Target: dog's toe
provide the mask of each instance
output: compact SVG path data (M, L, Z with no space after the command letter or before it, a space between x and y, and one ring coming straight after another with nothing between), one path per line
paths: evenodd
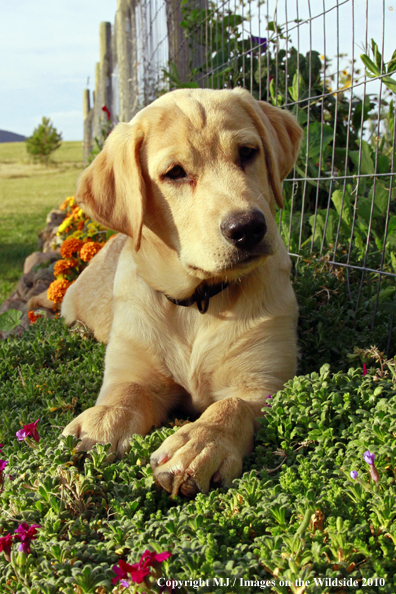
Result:
M221 431L215 428L196 422L180 429L176 433L167 438L158 450L151 455L151 464L156 483L174 496L180 492L183 496L192 497L199 492L208 493L210 486L230 486L233 480L240 475L242 468L242 456L238 454L230 440L224 438Z
M173 483L173 475L169 472L161 472L159 473L154 475L156 483L161 487L167 491L167 492L172 493Z
M191 498L195 496L200 490L195 481L192 477L189 477L180 487L180 492L185 496Z

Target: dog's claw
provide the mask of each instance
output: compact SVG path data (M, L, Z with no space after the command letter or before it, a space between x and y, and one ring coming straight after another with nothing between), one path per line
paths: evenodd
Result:
M191 498L195 496L200 490L197 485L193 478L188 478L180 487L180 492L185 496Z
M161 472L155 476L155 480L158 485L167 491L167 492L172 493L173 483L173 475L169 472Z

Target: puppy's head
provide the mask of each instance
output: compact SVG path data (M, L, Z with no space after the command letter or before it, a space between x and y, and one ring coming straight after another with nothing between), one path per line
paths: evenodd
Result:
M215 91L198 89L174 91L165 95L143 110L128 124L119 124L108 138L102 151L80 178L76 198L81 207L94 219L111 228L125 233L133 238L135 250L139 250L142 236L153 237L176 254L178 263L189 277L195 277L198 285L201 281L233 280L248 273L276 251L279 240L274 217L276 204L283 206L281 183L294 164L301 139L301 129L290 113L254 99L243 89Z

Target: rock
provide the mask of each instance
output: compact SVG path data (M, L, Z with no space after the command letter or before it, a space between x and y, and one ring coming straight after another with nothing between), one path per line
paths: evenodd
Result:
M47 226L53 227L57 227L62 223L66 216L66 215L65 211L58 209L52 209L48 214L46 218L46 222Z
M32 270L28 273L23 275L19 280L17 284L17 291L21 300L25 302L28 300L27 296L29 292L33 286L34 278L34 271Z
M52 244L57 242L55 241L59 239L56 235L60 224L62 223L66 216L66 212L59 209L53 209L47 216L46 222L47 222L45 229L39 232L38 246L40 250L46 253L50 253L52 248Z
M15 309L23 312L18 326L10 332L6 333L0 331L0 340L4 339L11 335L20 336L25 328L29 326L30 322L27 316L28 307L27 303L31 298L46 292L49 286L54 279L53 271L55 262L61 257L60 248L61 240L56 234L59 226L65 217L65 212L58 209L53 209L47 216L47 225L45 229L39 233L39 248L43 251L38 251L31 254L25 259L23 270L23 275L18 281L16 290L0 305L0 314L5 312L11 309ZM39 312L47 317L54 317L54 312L50 309L40 307Z
M49 281L44 280L40 280L36 282L27 294L27 297L26 302L33 297L42 293L47 290L49 286L53 279Z
M5 312L11 309L15 309L21 311L26 314L27 310L27 305L21 299L16 289L0 306L0 314Z
M54 227L50 233L48 237L43 244L43 252L46 253L60 253L60 247L63 241L57 234L58 227Z
M54 264L53 264L47 268L40 268L34 272L34 283L41 280L46 281L49 283L53 282L55 280L54 273Z
M29 255L25 260L23 269L23 273L26 274L32 270L35 266L44 264L56 261L59 256L55 251L45 253L37 251Z

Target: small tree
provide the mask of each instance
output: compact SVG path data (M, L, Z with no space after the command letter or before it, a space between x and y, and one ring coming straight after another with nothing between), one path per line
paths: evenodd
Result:
M59 148L61 144L62 136L56 129L51 122L49 118L43 117L42 122L33 132L32 136L26 139L26 146L28 153L32 155L35 160L38 160L47 166L50 160L50 156L55 150Z

